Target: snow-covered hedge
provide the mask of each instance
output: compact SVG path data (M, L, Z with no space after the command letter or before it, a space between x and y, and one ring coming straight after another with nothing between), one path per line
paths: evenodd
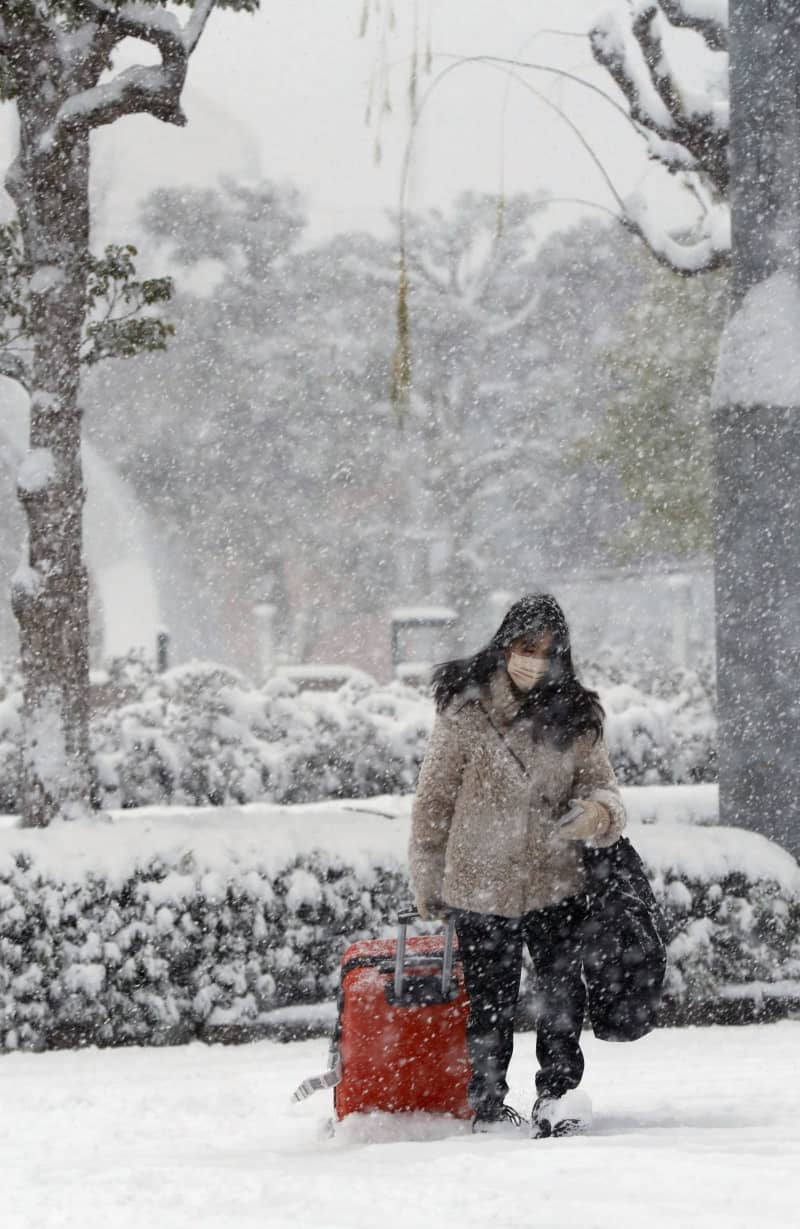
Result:
M334 1001L340 957L350 939L392 931L389 920L407 893L406 863L409 799L385 799L311 806L120 812L111 819L60 824L43 831L0 831L0 1049L41 1048L67 1044L169 1043L199 1037L240 1039L260 1033L290 1008L299 1024L315 1015L315 1004ZM743 1000L757 1013L785 1010L800 999L800 870L789 855L756 834L667 822L631 825L634 839L646 859L672 932L666 1021L677 1022L740 1018Z
M383 687L362 676L333 692L300 691L294 682L278 677L259 690L228 669L205 663L182 666L158 675L145 662L128 659L114 663L92 717L91 740L98 806L112 808L163 804L216 805L262 801L289 803L403 792L413 789L433 719L432 701L418 691L395 682ZM715 727L710 686L702 675L685 672L667 677L616 672L607 666L603 679L593 667L586 674L599 687L608 715L607 729L612 758L622 783L633 785L707 781L715 779ZM18 683L12 676L0 691L0 811L18 810L20 762L20 693Z
M620 782L631 785L679 784L716 781L717 774L715 694L714 670L710 663L696 670L658 668L652 664L628 663L622 666L607 662L600 665L591 663L581 672L585 681L599 691L607 714L606 731L613 762Z
M162 1044L202 1037L240 1037L262 1024L266 1013L282 1005L312 1003L335 996L338 960L348 935L379 929L405 891L401 822L371 851L382 820L328 805L285 809L260 806L221 810L121 812L111 819L57 824L42 831L0 830L0 1049L41 1048L74 1044Z
M346 797L363 797L413 788L429 730L429 711L417 692L397 685L381 689L370 680L348 683L334 693L301 691L290 681L276 677L261 690L248 686L241 677L220 667L196 663L146 678L138 696L124 705L98 714L92 724L93 753L102 804L109 807L150 805L162 802L199 805L263 800L287 803Z

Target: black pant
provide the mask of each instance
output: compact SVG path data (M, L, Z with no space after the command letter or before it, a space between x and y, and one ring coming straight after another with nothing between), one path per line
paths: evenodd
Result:
M523 942L529 948L536 980L535 1019L537 1034L536 1054L540 1067L536 1077L537 1094L558 1097L579 1084L585 1067L579 1042L587 998L581 975L581 929L586 913L584 897L573 897L557 905L513 918L462 911L456 913L456 927L470 1008L467 1026L467 1042L472 1071L468 1098L474 1111L491 1110L503 1103L508 1089L506 1075L513 1048L513 1024L521 977Z

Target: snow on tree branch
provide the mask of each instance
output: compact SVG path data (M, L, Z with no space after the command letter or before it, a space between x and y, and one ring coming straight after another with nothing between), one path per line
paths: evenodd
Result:
M630 0L630 21L625 26L615 13L602 18L589 35L594 58L608 70L628 101L632 117L646 136L654 134L662 140L684 148L691 163L706 174L720 193L726 193L728 185L728 104L724 65L713 61L706 66L706 93L691 90L681 82L679 69L672 63L667 38L670 25L666 5ZM683 27L691 25L684 9Z
M625 214L623 221L627 229L641 238L659 262L679 273L690 275L714 270L728 264L730 254L730 215L726 204L712 205L705 214L702 235L692 242L676 238L661 228L651 215L647 201L641 194L633 194L625 200Z
M80 127L95 128L109 124L126 115L144 112L164 122L184 127L186 119L180 105L180 96L188 62L185 57L183 63L176 57L158 67L135 66L124 71L112 81L91 88L69 98L60 107L53 125L44 135L42 141L43 148L55 143L61 130Z
M188 21L182 26L176 14L159 5L151 3L113 3L108 0L77 0L77 8L117 32L120 37L130 37L150 42L165 54L169 54L172 47L177 41L189 55L194 49L218 0L196 0Z
M624 95L635 123L665 139L672 138L672 120L649 71L641 48L632 31L615 12L609 12L601 17L590 33L590 44L595 60L607 70Z
M691 28L700 34L710 49L724 51L728 50L728 0L661 0L661 8L673 27Z
M190 58L218 0L197 0L188 21L182 25L175 14L160 5L137 3L114 4L109 0L76 0L76 7L105 42L103 53L106 57L113 47L127 38L147 42L159 52L161 63L155 66L135 66L121 72L110 81L92 85L70 96L60 106L51 129L44 136L45 143L57 141L60 130L78 127L95 128L108 124L125 115L137 113L150 114L163 122L182 127L186 122L180 101Z
M627 101L631 118L647 144L649 156L680 177L702 206L698 234L685 243L657 231L649 222L639 197L629 203L633 210L625 219L630 228L641 235L659 259L686 274L713 268L724 262L729 244L729 223L724 216L729 183L728 148L729 110L727 79L727 2L719 0L628 0L627 18L613 11L598 19L589 36L594 59L607 70ZM702 39L702 88L688 84L675 48L676 30L691 30Z
M77 0L76 8L90 19L94 19L118 33L120 37L129 37L151 42L156 45L181 39L181 26L175 14L160 6L142 3L129 3L117 4L100 0Z

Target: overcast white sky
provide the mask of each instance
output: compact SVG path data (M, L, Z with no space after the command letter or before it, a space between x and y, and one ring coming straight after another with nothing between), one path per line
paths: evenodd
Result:
M213 183L221 173L294 181L305 194L314 235L359 227L379 228L398 199L401 163L409 126L406 93L415 0L394 0L399 22L387 43L393 111L382 127L383 160L377 167L373 158L374 132L363 123L370 79L380 62L378 18L363 40L357 36L363 0L264 0L258 15L214 14L192 65L185 100L190 126L176 131L143 116L121 121L96 136L97 239L126 239L140 199L157 183ZM515 83L510 88L504 126L502 120L508 78L495 68L470 64L453 71L436 88L424 111L415 148L410 196L411 206L445 205L460 189L498 192L502 163L506 191L546 192L558 196L580 196L611 207L613 201L596 167L568 127L542 102ZM417 0L422 27L430 20L435 74L455 57L482 54L517 56L568 69L613 93L614 86L592 62L586 39L545 33L551 28L584 33L598 12L626 4L619 0ZM624 196L646 180L658 208L671 191L646 162L639 142L622 118L589 91L540 73L527 75L528 81L566 111L597 152ZM8 114L0 133L0 161L8 161L13 139ZM565 223L577 216L574 208L553 206L552 223Z

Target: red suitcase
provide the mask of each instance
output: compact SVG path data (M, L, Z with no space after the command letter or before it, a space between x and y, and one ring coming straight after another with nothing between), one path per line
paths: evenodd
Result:
M422 1111L467 1119L473 1116L466 1097L470 1071L466 1048L466 1022L468 1007L461 967L456 958L454 923L449 922L445 936L407 937L407 926L414 913L403 913L398 920L398 940L366 940L349 945L342 958L338 1024L331 1051L330 1074L304 1082L294 1095L299 1100L321 1087L334 1086L335 1115L340 1120L353 1113Z

